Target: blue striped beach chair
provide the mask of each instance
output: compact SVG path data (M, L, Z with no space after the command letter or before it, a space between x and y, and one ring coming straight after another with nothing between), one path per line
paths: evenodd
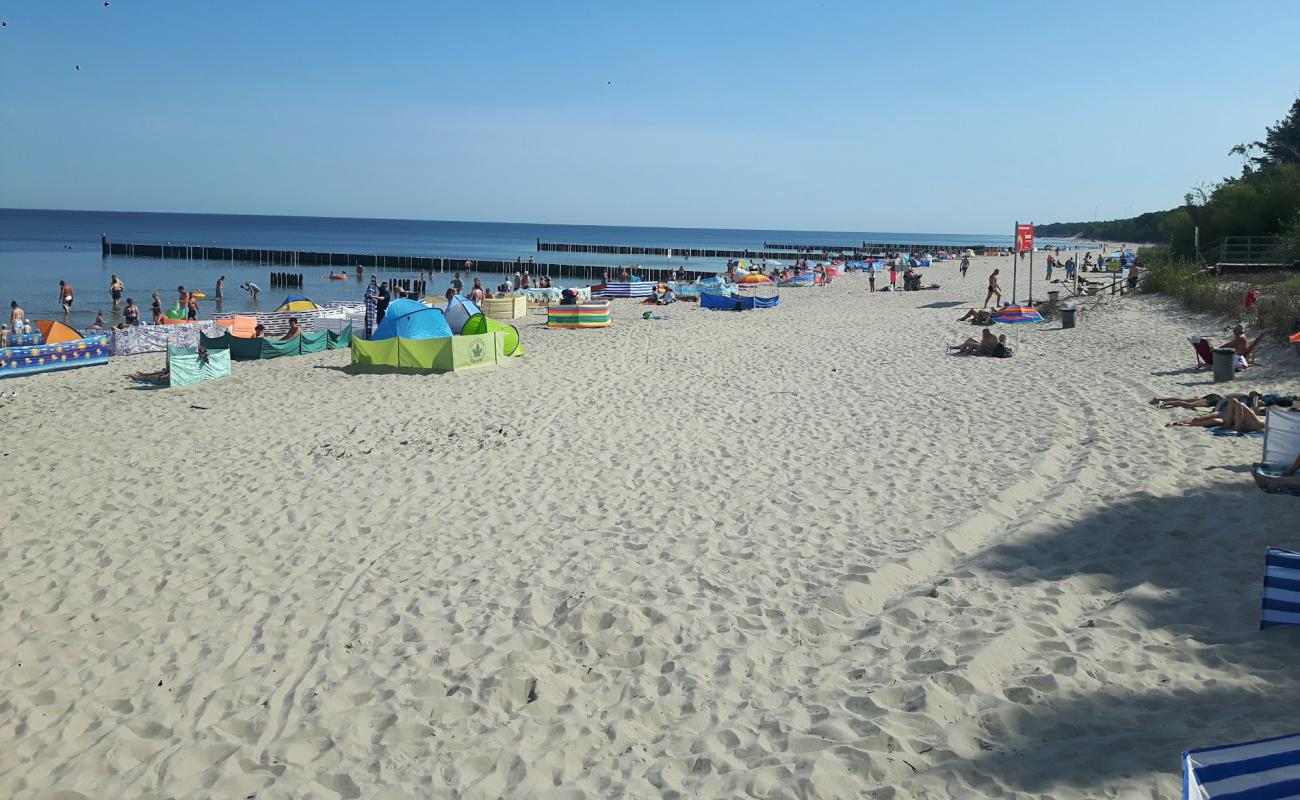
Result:
M1183 800L1283 800L1300 797L1300 733L1274 738L1183 752Z
M1260 625L1261 629L1278 625L1300 625L1300 552L1271 547L1266 550L1266 557Z

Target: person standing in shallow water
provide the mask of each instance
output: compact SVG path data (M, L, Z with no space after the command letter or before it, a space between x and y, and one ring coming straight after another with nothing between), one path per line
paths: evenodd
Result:
M124 284L116 274L112 274L109 289L114 311L119 305L124 292Z

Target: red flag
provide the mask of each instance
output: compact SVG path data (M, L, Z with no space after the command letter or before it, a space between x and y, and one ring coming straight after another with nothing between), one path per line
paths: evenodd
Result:
M1017 252L1033 251L1034 243L1034 226L1031 224L1017 224L1016 228L1015 247Z

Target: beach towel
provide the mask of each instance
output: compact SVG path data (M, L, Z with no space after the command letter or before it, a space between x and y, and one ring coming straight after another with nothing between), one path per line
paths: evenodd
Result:
M1221 427L1213 427L1208 429L1211 434L1215 436L1224 437L1238 436L1254 438L1262 438L1264 434L1259 431L1237 431L1231 430Z

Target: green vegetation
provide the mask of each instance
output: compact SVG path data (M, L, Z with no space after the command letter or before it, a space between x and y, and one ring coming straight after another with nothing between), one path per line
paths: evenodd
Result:
M1043 236L1069 236L1123 242L1148 242L1166 244L1175 258L1196 258L1194 229L1199 226L1202 245L1226 236L1281 235L1292 243L1294 257L1300 258L1300 99L1296 99L1286 117L1267 129L1264 140L1234 146L1230 152L1241 155L1246 161L1241 175L1186 194L1183 206L1164 211L1150 212L1131 218L1098 222L1058 223L1038 226L1037 233Z
M1191 309L1243 322L1250 329L1282 336L1289 335L1300 314L1300 275L1286 272L1253 273L1244 275L1216 275L1204 270L1196 263L1178 258L1169 246L1141 247L1139 254L1145 273L1140 285L1142 293L1164 294L1179 300ZM1258 300L1253 310L1245 311L1246 294L1253 288L1258 292Z

